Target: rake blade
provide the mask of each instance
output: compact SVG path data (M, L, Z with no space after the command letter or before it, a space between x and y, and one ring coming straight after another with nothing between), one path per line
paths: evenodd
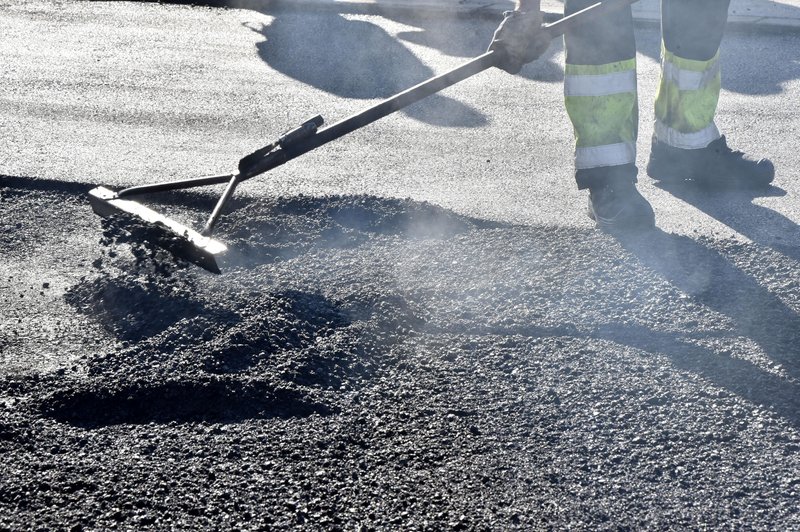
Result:
M165 249L174 255L193 263L213 273L221 273L217 260L228 249L223 243L203 235L192 229L164 216L153 210L137 202L125 199L118 198L115 192L104 187L97 187L89 191L90 203L94 212L101 216L106 217L121 213L132 216L147 226L147 240Z

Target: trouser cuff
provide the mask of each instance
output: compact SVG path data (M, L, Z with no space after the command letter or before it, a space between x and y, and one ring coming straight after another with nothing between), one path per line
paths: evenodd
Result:
M595 188L601 188L610 185L614 185L634 183L638 182L637 176L638 170L634 164L626 164L624 165L610 166L576 170L575 175L575 179L579 190Z

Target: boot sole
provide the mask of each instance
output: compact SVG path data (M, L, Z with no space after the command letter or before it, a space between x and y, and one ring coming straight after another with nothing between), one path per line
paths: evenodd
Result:
M700 177L692 172L687 172L683 175L670 172L659 171L648 164L646 171L647 175L655 181L668 184L692 183L705 190L731 191L740 190L762 190L769 187L774 179L774 174L767 179L761 179L753 178L748 180L726 179L711 179Z

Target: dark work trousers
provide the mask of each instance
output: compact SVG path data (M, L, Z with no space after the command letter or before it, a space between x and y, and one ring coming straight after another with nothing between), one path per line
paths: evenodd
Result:
M667 50L682 58L703 61L711 59L718 51L725 27L730 0L661 0L663 42ZM635 57L636 52L632 12L630 6L581 25L579 29L565 35L566 62L571 64L594 65L611 63ZM565 0L565 15L571 14L596 3L596 0Z

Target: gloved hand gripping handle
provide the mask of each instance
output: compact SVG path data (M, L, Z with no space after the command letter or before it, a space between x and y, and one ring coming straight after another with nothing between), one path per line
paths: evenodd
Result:
M551 24L542 24L543 17L539 7L541 3L537 0L519 0L517 9L513 11L505 11L503 20L495 32L488 50L497 52L498 58L496 66L512 74L517 74L524 65L537 59L547 50L552 39L563 34L572 27L585 21L589 12L594 16L600 16L607 12L632 4L634 0L608 0L594 4L580 11Z

